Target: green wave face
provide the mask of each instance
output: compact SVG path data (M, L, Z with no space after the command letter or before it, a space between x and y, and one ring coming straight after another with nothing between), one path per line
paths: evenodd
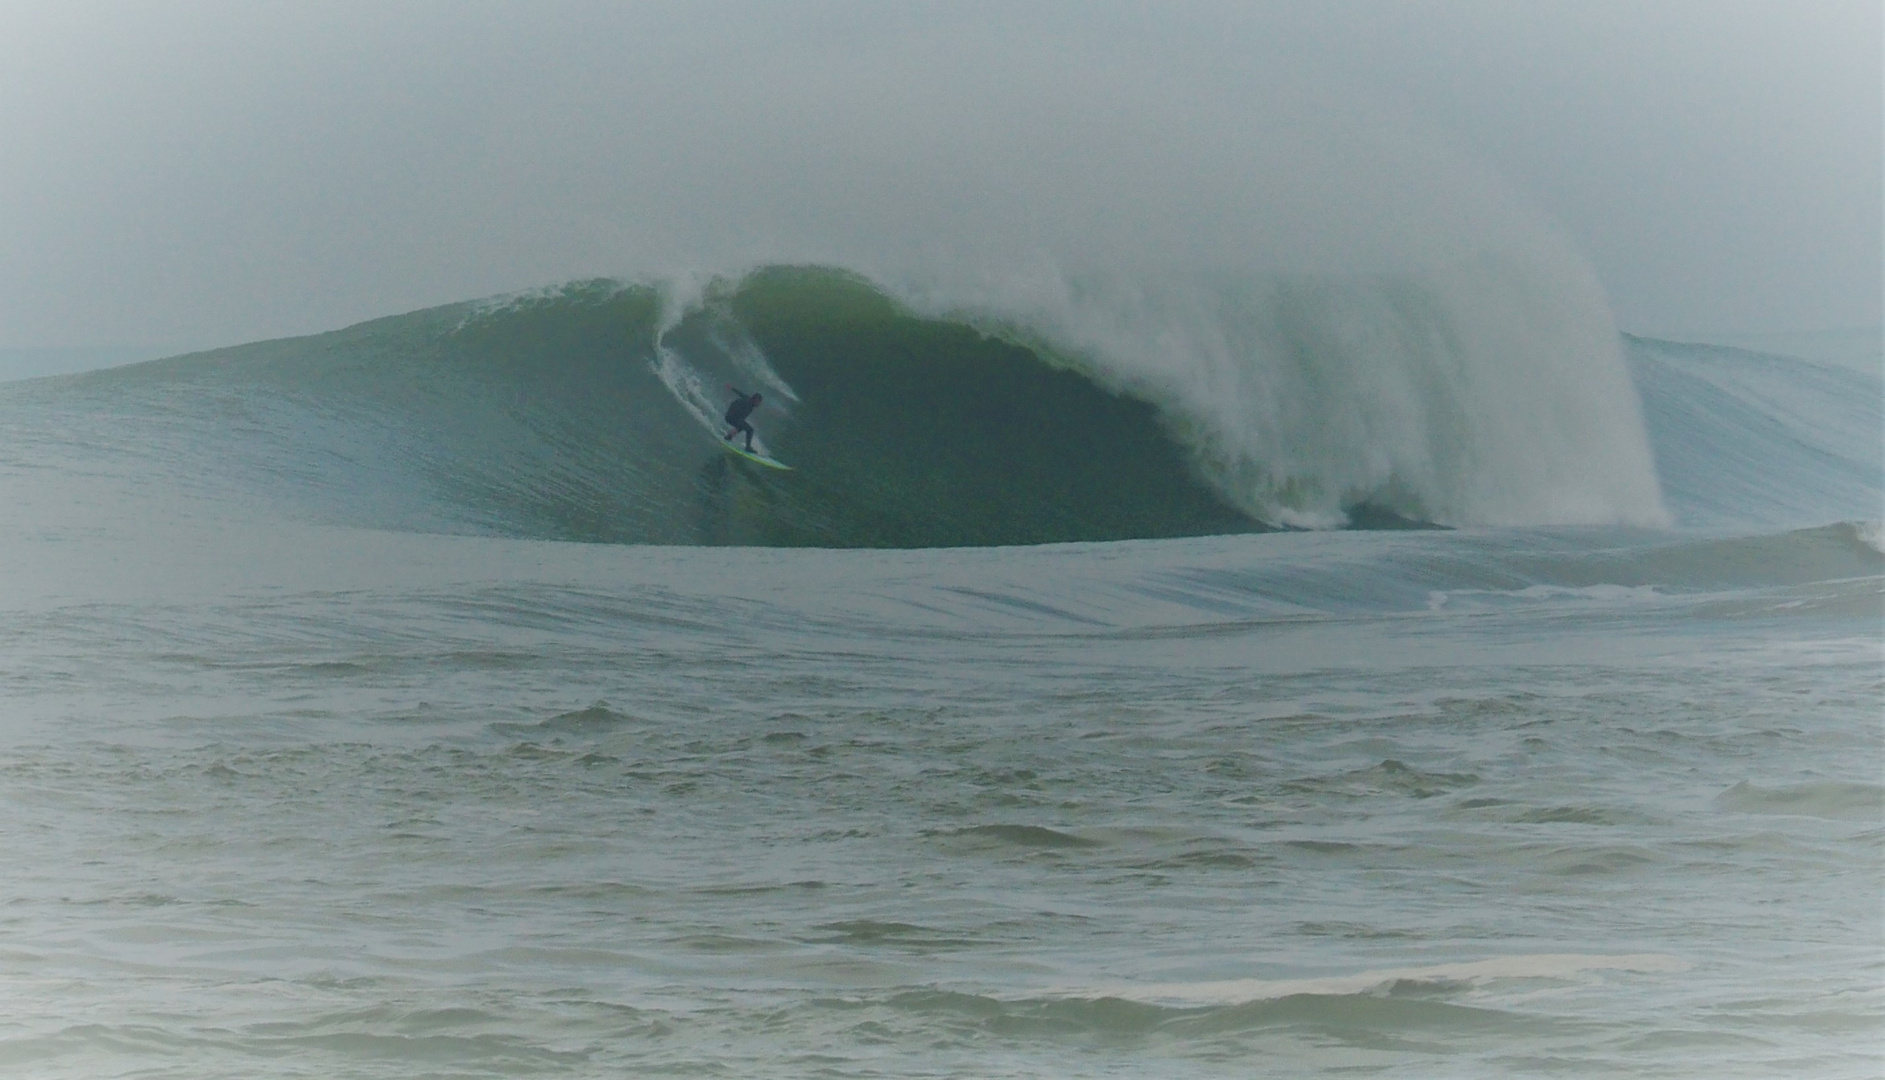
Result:
M144 457L169 455L178 474L222 473L315 508L325 518L380 527L610 543L879 547L1036 544L1254 531L1265 527L1229 506L1197 474L1151 404L1109 392L1081 374L953 321L912 316L863 279L831 270L777 268L712 285L707 295L677 308L666 289L598 280L494 303L449 305L314 336L242 346L42 384L34 393L81 397ZM796 470L773 471L722 452L727 383L767 394L753 420L766 450ZM664 356L685 373L691 395L659 371Z
M956 323L913 317L863 282L831 271L772 270L749 277L730 299L729 311L799 398L788 415L763 409L755 418L779 458L798 467L791 476L770 477L728 460L706 469L701 482L723 504L724 516L703 542L892 547L1023 544L1179 536L1256 530L1262 526L1230 507L1199 479L1149 403L1106 391L1076 371L1051 366L1035 353Z

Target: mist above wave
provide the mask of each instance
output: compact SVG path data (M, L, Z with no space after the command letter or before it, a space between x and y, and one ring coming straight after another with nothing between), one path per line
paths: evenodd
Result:
M1425 270L1352 276L1170 274L1153 280L1113 272L1080 279L1045 270L993 290L929 288L918 302L1067 357L1103 382L1158 403L1205 476L1233 503L1261 520L1306 527L1340 526L1358 504L1379 507L1406 518L1452 525L1668 524L1638 400L1598 290L1577 268L1539 259L1489 256Z

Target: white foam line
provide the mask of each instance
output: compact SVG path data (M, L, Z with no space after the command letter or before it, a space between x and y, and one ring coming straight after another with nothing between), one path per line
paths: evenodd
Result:
M675 352L658 342L655 348L656 357L650 364L651 368L676 399L702 427L718 436L725 425L719 424L715 405L700 375ZM755 446L761 445L756 437Z
M677 400L703 427L719 436L727 425L719 421L719 408L702 375L665 341L666 335L692 313L704 310L715 288L735 279L699 272L685 272L670 275L656 284L661 298L660 316L653 338L655 356L651 362L652 369ZM710 340L725 353L736 368L795 403L798 395L773 369L761 350L742 332L730 337L723 328L709 328ZM761 454L767 453L763 439L755 435L751 443Z
M1190 1005L1225 1005L1277 999L1297 995L1350 995L1385 990L1397 983L1472 983L1492 979L1565 978L1589 971L1672 972L1688 970L1690 964L1671 955L1646 953L1617 955L1543 954L1502 957L1483 961L1360 972L1346 975L1280 980L1245 979L1186 983L1130 984L1077 988L1058 988L1050 992L1058 996L1081 998L1111 997L1144 1002Z
M794 403L800 400L795 391L773 368L761 349L740 328L730 332L725 326L715 326L709 330L709 338L732 362L737 370Z

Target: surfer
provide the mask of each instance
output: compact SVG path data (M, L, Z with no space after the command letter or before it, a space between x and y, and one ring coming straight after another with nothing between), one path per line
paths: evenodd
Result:
M762 395L756 392L749 395L729 384L728 389L738 396L730 404L725 413L725 421L731 425L731 429L723 436L723 440L731 440L734 434L741 431L745 431L745 450L749 453L753 453L753 440L756 432L746 418L761 404Z

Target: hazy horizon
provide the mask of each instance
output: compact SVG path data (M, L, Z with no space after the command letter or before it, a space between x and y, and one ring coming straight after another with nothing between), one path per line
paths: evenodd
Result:
M1545 243L1587 263L1624 332L1722 343L1880 324L1880 17L1875 4L1431 4L1146 8L1135 5L644 5L321 7L30 5L16 12L0 80L9 92L0 212L13 243L0 258L0 350L171 352L328 330L377 316L592 276L731 270L769 261L840 261L869 270L1017 264L1036 250L1072 262L1252 266L1278 272L1354 273Z

